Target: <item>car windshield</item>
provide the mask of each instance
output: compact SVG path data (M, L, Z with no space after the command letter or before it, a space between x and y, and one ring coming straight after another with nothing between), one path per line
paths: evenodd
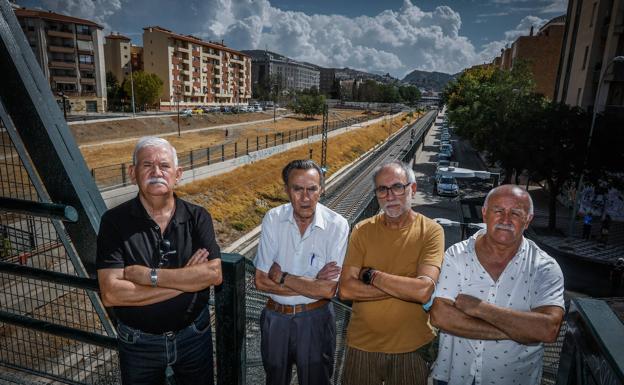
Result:
M447 177L442 177L440 181L441 184L454 184L454 182L453 178Z

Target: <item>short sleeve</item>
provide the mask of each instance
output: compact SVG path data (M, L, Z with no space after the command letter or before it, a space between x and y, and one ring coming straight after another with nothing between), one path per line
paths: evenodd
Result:
M196 249L205 248L209 253L208 259L211 260L221 258L220 248L216 240L213 222L211 215L202 207L200 207L197 217L197 228L196 235L197 239L193 239L193 243L197 245ZM193 250L194 253L197 250Z
M442 228L439 224L435 223L428 227L424 246L423 246L420 264L423 264L435 266L439 268L441 267L444 254L444 233Z
M277 256L277 245L275 244L274 237L272 233L271 218L271 212L268 212L263 219L261 227L261 233L256 256L254 262L255 268L264 272L268 272L270 268Z
M436 286L435 297L440 298L446 298L454 302L461 289L461 275L457 261L457 257L454 253L454 249L450 248L448 249L444 257L438 282Z
M125 262L123 256L123 241L111 217L110 212L106 212L101 219L100 226L97 238L96 263L96 269L123 268L125 267Z
M362 244L360 238L362 230L357 224L351 234L343 266L349 266L361 268L363 266L364 252L364 248Z
M531 310L542 306L558 306L565 309L564 298L564 280L562 272L559 266L555 260L549 257L544 263L542 263L536 272L533 288L531 304Z
M337 266L342 267L344 262L347 250L349 238L349 226L347 221L342 217L340 221L336 228L336 232L333 236L332 243L330 249L335 251L328 257L328 262L336 262ZM333 281L338 281L340 277L336 277Z

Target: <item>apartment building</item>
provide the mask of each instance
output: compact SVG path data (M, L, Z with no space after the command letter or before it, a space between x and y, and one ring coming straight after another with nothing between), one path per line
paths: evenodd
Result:
M534 30L532 26L528 36L519 36L510 47L501 50L501 56L494 59L492 63L502 69L509 70L519 61L523 61L527 62L532 73L535 84L535 91L550 99L553 99L556 80L565 26L565 14L554 18L549 21L534 34Z
M178 102L182 106L189 106L219 104L242 104L247 103L251 97L251 60L249 56L227 47L223 43L208 42L192 36L178 34L158 26L152 26L143 28L143 65L146 72L156 74L164 82L163 92L161 96L161 109L173 109Z
M252 63L252 82L254 86L261 85L269 81L268 79L275 78L280 79L280 89L298 91L315 87L318 91L320 83L320 72L316 66L307 63L299 62L279 54L273 52L262 50L248 50L243 52L251 57Z
M608 114L613 114L621 120L624 119L624 63L615 63L613 58L624 55L624 0L570 0L568 4L567 19L554 99L569 105L578 106L588 111L604 112ZM594 106L598 88L600 92L596 106ZM602 84L598 83L602 77Z
M106 72L111 72L120 84L122 83L125 78L129 76L131 71L138 71L143 70L143 48L135 45L131 44L131 39L118 33L112 33L105 37L104 51L105 57L105 64Z
M330 97L336 92L335 86L336 80L336 68L326 68L318 67L319 71L320 71L319 90L320 93Z
M107 107L102 26L88 20L45 11L22 8L15 8L14 12L38 61L45 76L49 80L51 89L61 109L63 108L63 97L67 99L65 106L68 113L77 114L83 114L87 112L104 112Z

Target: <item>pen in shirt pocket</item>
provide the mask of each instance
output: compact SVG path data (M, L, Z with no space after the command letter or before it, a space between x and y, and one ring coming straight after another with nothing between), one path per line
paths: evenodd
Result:
M315 253L313 253L311 257L310 264L311 265L312 265L315 257Z

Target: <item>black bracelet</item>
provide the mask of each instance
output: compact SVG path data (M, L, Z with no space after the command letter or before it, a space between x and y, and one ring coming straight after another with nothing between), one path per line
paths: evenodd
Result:
M373 268L368 268L363 272L362 277L362 282L368 285L370 285L375 271Z
M288 274L287 272L283 272L280 279L279 283L282 287L284 285L285 279Z

